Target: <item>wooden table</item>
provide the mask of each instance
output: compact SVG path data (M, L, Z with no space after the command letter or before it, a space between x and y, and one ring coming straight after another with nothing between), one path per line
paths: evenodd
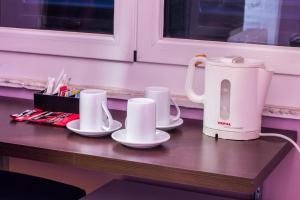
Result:
M287 142L276 138L263 138L252 141L232 141L212 138L201 134L202 126L202 121L186 119L183 126L171 132L171 140L157 148L149 150L136 150L125 147L113 141L110 137L100 138L90 138L82 137L72 133L68 129L10 121L9 114L18 113L34 106L32 101L4 97L0 97L0 155L9 156L46 162L72 165L78 167L148 179L159 181L163 181L223 191L249 194L255 191L278 164L293 147ZM295 139L297 135L295 131L268 129L263 129L264 132L276 132L285 134ZM125 113L120 111L112 111L113 117L119 121L124 122Z

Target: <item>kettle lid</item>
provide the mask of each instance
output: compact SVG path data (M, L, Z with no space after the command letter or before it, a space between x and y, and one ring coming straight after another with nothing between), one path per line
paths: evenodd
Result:
M240 68L265 68L264 64L262 61L254 59L247 59L240 56L224 56L226 57L212 58L211 58L206 61L212 65L223 67Z

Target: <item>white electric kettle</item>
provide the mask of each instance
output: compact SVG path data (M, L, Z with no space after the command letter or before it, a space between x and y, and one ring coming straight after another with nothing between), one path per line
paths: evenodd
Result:
M191 59L187 72L187 76L185 88L188 97L191 101L204 104L203 133L210 136L219 138L235 140L249 140L259 138L261 129L261 118L266 96L271 80L272 72L265 69L263 62L252 59L246 59L237 56L216 58L207 58L204 56L198 56ZM195 67L200 64L205 66L204 95L197 95L192 88L194 77Z

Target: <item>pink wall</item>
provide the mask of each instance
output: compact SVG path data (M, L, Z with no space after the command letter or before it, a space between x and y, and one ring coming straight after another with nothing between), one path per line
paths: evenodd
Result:
M16 159L12 159L11 162L13 170L57 180L67 183L77 185L90 191L96 188L102 184L115 177L116 176L91 171L73 168L66 166L59 166L31 161L27 161ZM290 200L299 199L300 195L300 157L294 148L272 173L267 179L263 187L264 200ZM263 126L268 127L296 130L300 133L300 121L298 120L273 118L269 117L264 117L263 122ZM0 96L7 96L20 97L30 99L32 99L32 92L22 89L0 88ZM183 117L188 118L193 118L198 119L202 118L202 111L190 109L183 109ZM126 102L119 100L109 100L109 107L122 110L126 110Z
M263 192L264 190L264 200L293 200L300 199L300 156L297 151L293 149L267 179L265 182ZM270 127L286 129L294 130L298 130L298 144L300 144L299 140L300 126L300 121L298 120L283 119L273 118L264 118L263 122L263 126Z

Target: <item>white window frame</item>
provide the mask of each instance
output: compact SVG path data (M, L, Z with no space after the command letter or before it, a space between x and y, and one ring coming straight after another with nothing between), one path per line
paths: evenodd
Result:
M300 48L274 46L236 43L207 41L185 39L167 38L163 38L164 10L164 0L139 0L138 5L138 22L137 57L138 61L181 65L187 65L190 59L195 55L204 53L211 57L216 57L228 55L237 55L259 59L264 61L267 67L280 74L285 74L300 75Z
M134 51L136 48L136 24L137 0L115 0L114 9L114 34L112 35L87 33L69 32L63 31L38 30L0 27L0 51L6 51L30 53L75 57L99 59L125 61L133 61Z

